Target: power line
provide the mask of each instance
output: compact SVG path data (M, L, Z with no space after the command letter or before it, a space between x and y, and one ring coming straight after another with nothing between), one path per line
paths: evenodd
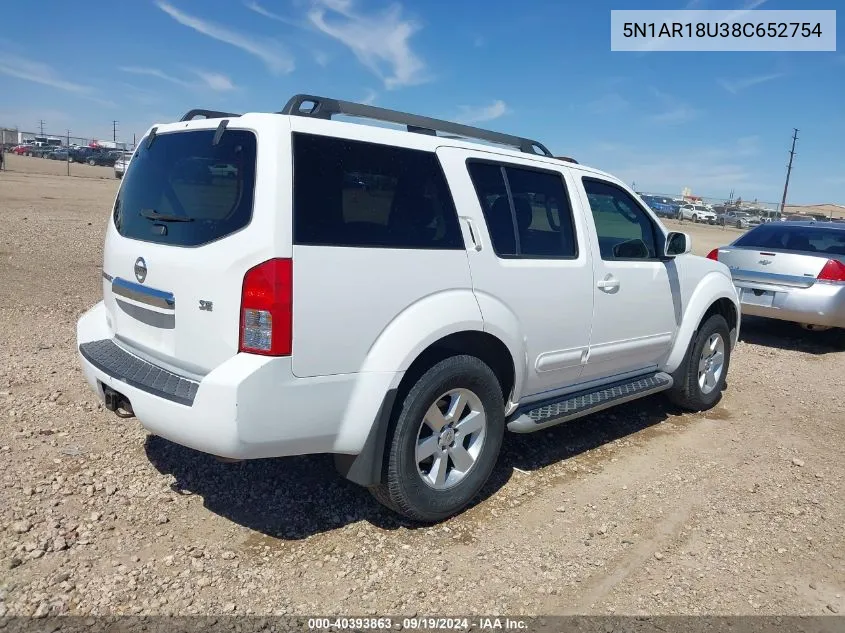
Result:
M784 213L790 176L795 152L795 145L798 137L797 136L798 129L793 127L794 131L792 139L792 146L790 151L790 155L782 199L781 206L781 213Z

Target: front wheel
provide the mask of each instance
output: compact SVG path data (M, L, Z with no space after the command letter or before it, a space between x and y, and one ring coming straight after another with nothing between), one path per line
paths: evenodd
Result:
M463 355L446 358L427 371L411 388L396 416L387 447L387 466L383 482L370 488L374 497L385 506L413 520L424 522L440 521L460 512L473 500L491 474L499 454L504 430L504 408L501 388L493 371L484 363L475 357Z
M92 158L87 161L90 166L95 166L96 164L96 163L95 159Z
M691 343L679 368L673 374L674 386L666 393L671 402L684 409L691 411L700 411L709 409L717 404L724 389L730 361L730 334L727 322L723 316L714 314L701 324Z

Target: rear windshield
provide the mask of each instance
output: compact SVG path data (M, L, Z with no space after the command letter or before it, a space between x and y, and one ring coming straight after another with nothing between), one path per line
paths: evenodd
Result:
M217 144L213 144L215 129L157 135L149 148L145 137L139 145L132 159L132 165L123 180L114 208L114 223L119 233L125 237L151 242L181 246L197 246L214 241L240 230L250 222L252 214L256 163L256 137L251 131L225 130Z
M845 230L833 228L793 226L784 226L779 223L771 223L761 225L747 233L735 242L735 246L768 249L774 249L806 252L837 256L845 256Z

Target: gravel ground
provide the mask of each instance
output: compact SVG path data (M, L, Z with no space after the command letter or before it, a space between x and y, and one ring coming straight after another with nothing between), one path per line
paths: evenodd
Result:
M312 456L230 464L145 434L135 420L123 420L104 410L84 383L74 350L76 318L100 298L101 244L117 180L26 174L26 159L10 158L10 172L0 173L0 207L4 220L0 241L0 357L0 615L103 614L511 614L832 614L845 612L845 555L843 485L845 341L839 332L813 336L787 325L747 320L731 368L728 393L716 409L701 415L680 414L657 396L530 436L507 435L502 459L480 502L464 514L437 527L420 527L397 520L359 488L336 475L329 456ZM732 238L730 231L686 224L701 253Z

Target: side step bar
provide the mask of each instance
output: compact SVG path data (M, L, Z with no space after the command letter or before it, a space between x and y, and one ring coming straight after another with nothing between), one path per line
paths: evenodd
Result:
M671 388L674 381L669 374L662 372L651 374L603 386L595 390L578 392L574 394L568 394L556 400L530 404L517 410L514 417L507 425L508 430L518 433L530 433L597 412L601 410Z

